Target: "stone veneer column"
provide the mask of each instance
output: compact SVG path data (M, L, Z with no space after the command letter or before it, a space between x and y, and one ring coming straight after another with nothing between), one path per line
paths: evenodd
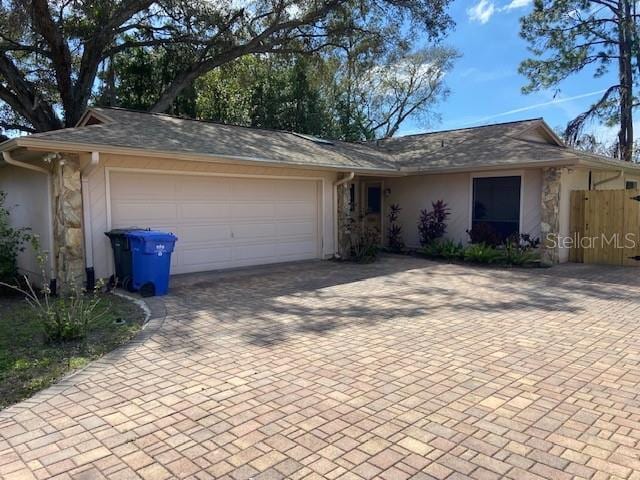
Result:
M341 258L346 259L350 257L350 239L352 223L352 216L350 208L350 183L348 182L337 187L337 225L338 233L337 237L338 243L336 249Z
M561 175L561 168L555 167L543 168L542 175L541 224L541 259L544 264L549 265L557 264L559 260L559 250L557 242L557 238L559 234L559 213L560 197Z
M84 278L84 258L82 220L82 200L79 161L77 156L64 154L61 160L53 160L54 224L54 238L55 246L53 250L56 262L58 274L58 281L62 290L69 289L74 284L80 287Z

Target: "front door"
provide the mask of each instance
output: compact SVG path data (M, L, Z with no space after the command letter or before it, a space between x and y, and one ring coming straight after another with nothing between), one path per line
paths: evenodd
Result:
M382 218L383 204L382 185L379 181L374 183L365 183L364 221L366 222L367 227L375 229L380 233L380 237L382 240Z

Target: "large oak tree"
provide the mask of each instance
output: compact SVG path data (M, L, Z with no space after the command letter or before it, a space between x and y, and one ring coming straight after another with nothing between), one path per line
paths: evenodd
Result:
M437 40L452 24L445 10L450 0L251 0L247 1L225 0L0 0L0 128L28 131L43 131L75 125L99 86L97 80L100 69L108 70L108 64L114 56L143 47L149 49L178 48L185 52L180 70L176 70L151 107L154 112L164 112L183 91L202 75L245 55L263 53L313 52L342 43L347 33L360 32L384 42L401 42L418 34Z

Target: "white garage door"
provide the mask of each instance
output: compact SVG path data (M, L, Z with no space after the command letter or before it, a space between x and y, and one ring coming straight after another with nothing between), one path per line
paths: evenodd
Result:
M109 175L112 228L138 226L173 232L179 237L172 260L172 274L317 258L321 255L318 182L314 180L291 180L158 174L112 171Z

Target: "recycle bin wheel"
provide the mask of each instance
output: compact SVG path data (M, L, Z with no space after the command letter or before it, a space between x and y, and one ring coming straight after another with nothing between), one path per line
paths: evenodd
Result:
M152 297L156 296L156 291L155 284L151 282L147 282L142 285L139 290L140 294L143 298Z

